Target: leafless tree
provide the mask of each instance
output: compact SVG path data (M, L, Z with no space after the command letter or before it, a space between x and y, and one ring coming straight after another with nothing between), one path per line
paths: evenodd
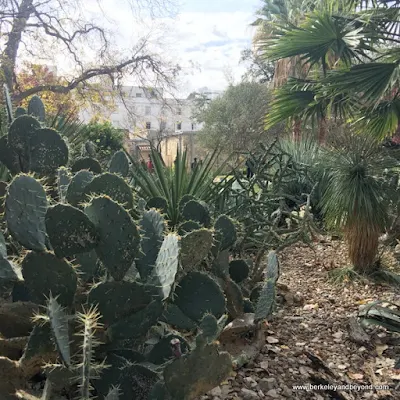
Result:
M113 86L118 86L123 78L128 75L134 76L141 84L152 81L157 85L172 85L179 70L178 66L168 62L149 48L148 38L143 38L132 45L129 53L117 46L113 39L113 32L100 22L93 19L84 7L86 2L79 0L0 0L0 82L7 84L12 93L13 101L18 102L31 95L46 91L65 93L75 89L84 91L91 82L107 78ZM26 57L37 59L43 58L45 50L49 53L60 52L69 64L73 65L73 72L64 85L43 85L20 90L16 73L19 59ZM134 18L143 13L150 17L173 12L173 0L126 0L132 8L132 23L136 23ZM101 0L95 3L99 12L103 11ZM107 19L107 14L103 13L104 18ZM90 54L90 63L87 61Z

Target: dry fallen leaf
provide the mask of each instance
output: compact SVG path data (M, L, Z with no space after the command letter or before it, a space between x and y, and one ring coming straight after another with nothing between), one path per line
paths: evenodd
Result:
M380 357L382 356L384 351L387 349L388 349L388 345L384 344L382 345L376 345L376 348L375 349L378 356Z
M364 375L360 373L356 373L348 372L347 374L349 377L350 378L354 380L363 380L364 376Z

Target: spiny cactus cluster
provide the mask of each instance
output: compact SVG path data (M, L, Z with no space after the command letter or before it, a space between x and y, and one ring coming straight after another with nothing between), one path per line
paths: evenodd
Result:
M0 304L0 330L3 353L0 358L0 392L11 393L22 386L24 381L44 370L47 377L44 396L49 399L52 391L68 389L83 400L96 396L101 399L160 399L187 400L194 399L216 386L230 374L234 361L229 353L220 351L217 339L228 321L255 310L257 320L267 318L272 312L277 269L271 264L261 291L256 296L248 290L247 284L251 266L244 260L232 259L230 250L237 240L236 224L224 214L213 220L206 204L188 196L182 197L179 207L182 222L177 232L170 232L163 215L164 199L154 199L141 209L132 188L125 179L130 166L125 154L117 152L110 164L110 173L101 171L90 153L67 168L63 167L51 171L57 178L55 185L57 196L50 196L41 178L19 171L7 186L4 202L4 219L7 238L23 249L14 260L7 256L6 240L0 235L0 293L3 298L11 297L12 303ZM32 127L18 123L19 135L14 128L11 137L19 155L30 155L30 137L36 135ZM20 354L14 351L11 342L19 338ZM45 153L42 143L36 154ZM33 326L30 318L34 311L35 315Z
M10 103L11 112L9 112L10 125L7 135L0 138L0 160L9 170L12 174L32 172L48 175L54 173L59 167L67 164L69 151L66 143L56 130L44 127L45 111L44 106L39 97L33 96L29 103L28 112L21 108L17 108L14 119L12 113L12 108Z

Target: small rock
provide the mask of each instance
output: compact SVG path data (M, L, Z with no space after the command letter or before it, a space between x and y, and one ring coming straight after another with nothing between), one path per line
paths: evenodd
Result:
M265 392L267 392L272 389L275 389L277 385L276 379L272 377L270 378L264 378L259 381L258 385L261 390Z
M269 367L268 361L263 361L259 363L261 369L262 368L264 370L268 370L268 365Z
M318 304L307 304L303 306L303 310L305 311L309 311L315 309L319 308L318 307Z
M276 390L274 389L269 390L266 394L268 396L274 398L279 398L279 396Z
M222 393L222 391L220 387L218 386L216 387L209 392L210 395L215 396L220 396Z
M244 400L257 400L260 398L256 392L252 390L244 388L242 388L240 392L241 398Z
M279 343L279 340L276 338L272 336L267 336L267 338L266 339L269 344L272 344Z
M341 370L344 370L348 367L346 365L340 364L336 367Z
M343 335L343 332L341 331L337 331L339 332L334 333L332 336L337 339L341 339Z
M309 374L306 368L302 366L299 369L300 374L308 377L309 375Z

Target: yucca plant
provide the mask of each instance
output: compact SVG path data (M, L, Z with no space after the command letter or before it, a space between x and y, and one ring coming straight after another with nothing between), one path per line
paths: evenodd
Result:
M377 254L379 237L387 226L388 216L391 194L391 190L384 177L386 170L392 170L397 163L393 158L389 157L382 147L369 137L357 135L350 135L346 140L343 136L329 152L326 159L327 184L322 199L322 206L328 226L343 229L349 246L349 255L355 270L360 273L367 274L373 273L376 267L375 260Z
M214 170L214 166L218 155L218 149L207 156L202 165L198 166L192 171L187 168L187 152L177 150L176 158L173 167L166 166L161 156L157 150L151 149L151 157L154 167L154 171L150 172L146 169L138 162L134 161L135 165L132 169L132 173L138 195L147 202L152 199L165 199L167 205L164 211L171 226L174 227L179 223L179 204L184 195L188 195L192 196L199 200L203 200L209 204L214 203L217 198L230 188L231 179L227 177L214 184L214 178L220 174L222 167ZM225 166L225 162L221 165Z

